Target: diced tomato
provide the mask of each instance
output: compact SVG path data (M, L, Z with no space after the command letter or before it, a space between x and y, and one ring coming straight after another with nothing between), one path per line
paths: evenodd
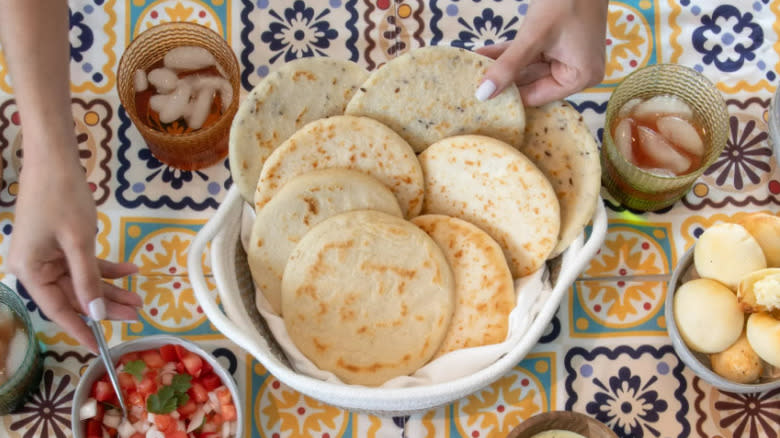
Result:
M179 358L174 345L169 344L163 345L160 349L160 354L164 361L169 362L173 362L178 360Z
M115 397L114 391L110 384L106 382L101 380L96 383L94 387L94 396L97 401L102 402L113 400L111 399Z
M183 347L179 345L174 345L174 348L179 359L181 360L181 358L190 351L187 350Z
M130 392L126 399L129 404L135 406L140 406L145 407L145 398L141 393L137 392Z
M197 403L205 403L208 399L208 393L204 387L200 383L195 382L191 386L187 392L191 399L192 399Z
M181 374L186 372L184 365L184 364L179 361L178 360L175 364L175 369L177 373Z
M231 404L221 405L220 410L224 421L233 421L237 419L237 412L235 406Z
M87 420L86 431L86 438L102 438L103 435L102 430L102 423L93 419Z
M117 377L118 377L120 388L126 393L130 391L135 389L136 383L134 376L128 373L124 372L120 372Z
M202 374L211 373L213 372L213 368L208 362L204 360L202 366L202 370L201 372Z
M203 361L201 357L196 354L187 351L187 354L181 358L181 362L183 363L187 373L194 377L199 377L201 373L203 366Z
M140 353L141 358L149 368L162 368L166 363L161 356L159 351L153 350L146 350Z
M223 416L219 413L214 413L208 419L207 423L216 427L217 427L221 426L224 422Z
M177 424L176 420L169 415L163 414L155 414L154 419L155 424L158 430L162 432L172 432L177 429Z
M132 361L141 359L140 358L140 354L137 352L130 352L124 354L120 357L119 362L124 365Z
M168 432L170 433L165 433L165 438L188 438L187 434L183 431L177 430L178 431Z
M105 407L103 403L97 403L96 408L96 415L92 418L98 422L102 422L105 412Z
M228 388L223 386L223 387L218 388L216 391L216 395L220 403L220 405L223 405L232 404L232 397L230 392Z
M137 432L130 436L130 438L145 438L145 435L139 432Z
M222 385L220 377L215 374L211 372L207 373L201 375L199 381L204 387L208 391L212 391Z
M138 392L145 397L149 395L154 394L157 390L157 383L153 379L146 375L138 385Z
M198 409L198 405L196 404L194 400L190 399L184 405L180 406L177 410L181 416L186 418L190 416Z
M118 432L117 429L109 427L105 427L106 432L109 437L116 437L118 436Z

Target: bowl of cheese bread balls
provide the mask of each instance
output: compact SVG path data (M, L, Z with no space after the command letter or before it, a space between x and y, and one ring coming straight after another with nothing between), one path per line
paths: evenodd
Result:
M693 247L682 256L670 280L666 301L666 317L669 334L678 357L701 378L721 390L741 393L766 391L780 387L780 217L772 214L757 212L735 217L733 221L714 224L702 233Z

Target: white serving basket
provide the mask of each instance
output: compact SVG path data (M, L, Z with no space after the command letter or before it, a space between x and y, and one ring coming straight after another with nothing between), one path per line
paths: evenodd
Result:
M255 290L240 237L242 213L246 205L234 184L212 219L201 229L191 246L188 256L189 276L197 298L205 314L218 330L257 359L269 372L286 385L310 397L337 407L380 415L401 415L417 412L448 404L472 393L497 380L519 363L538 341L549 324L563 297L603 243L607 228L607 215L600 198L593 219L591 232L586 241L584 233L560 256L548 262L552 287L551 292L539 296L533 308L538 309L525 332L508 352L487 366L469 375L442 383L398 388L374 388L320 380L295 371L255 307ZM212 269L222 307L218 305L206 282L202 261L209 243Z

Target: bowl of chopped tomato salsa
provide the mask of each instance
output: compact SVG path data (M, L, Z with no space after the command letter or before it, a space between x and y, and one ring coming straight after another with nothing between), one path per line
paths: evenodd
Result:
M76 389L72 411L72 421L74 438L223 438L243 436L243 418L238 391L233 377L217 362L216 358L193 343L174 336L156 335L125 342L110 348L111 356L115 363L119 382L128 411L128 418L123 418L117 397L101 359L95 358L85 371Z

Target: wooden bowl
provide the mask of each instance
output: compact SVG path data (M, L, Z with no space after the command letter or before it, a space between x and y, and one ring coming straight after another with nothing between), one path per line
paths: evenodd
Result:
M580 413L564 411L552 411L536 415L524 421L510 432L507 438L530 438L539 433L551 430L562 430L576 433L588 438L617 438L617 435L608 427L604 424L590 417Z

